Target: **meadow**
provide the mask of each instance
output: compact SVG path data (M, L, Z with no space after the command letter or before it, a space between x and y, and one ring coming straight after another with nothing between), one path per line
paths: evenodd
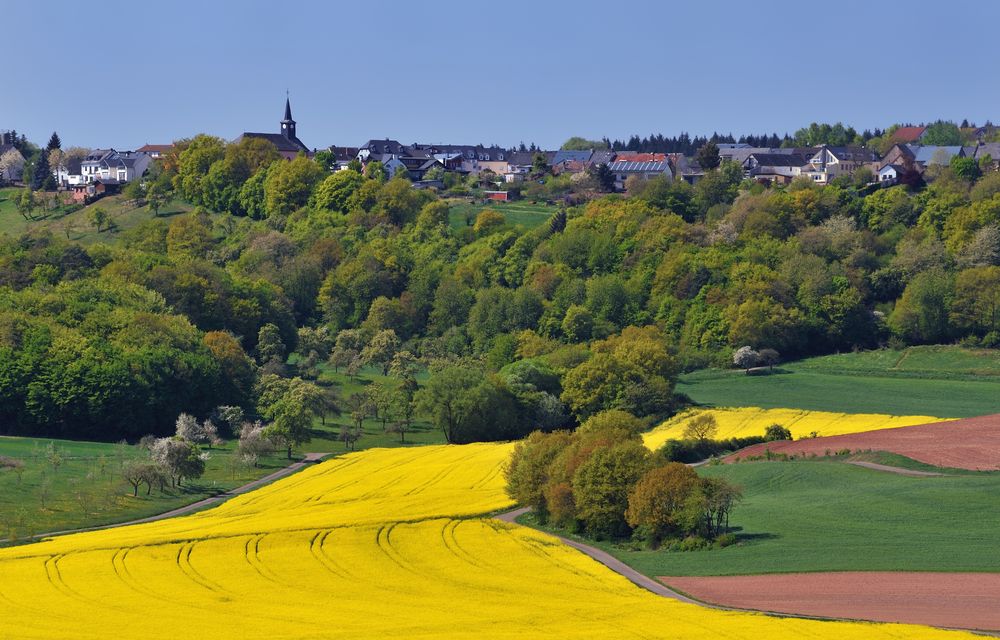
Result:
M794 439L816 436L832 436L937 422L941 419L931 416L915 415L895 416L880 414L853 414L781 408L738 407L740 408L693 409L680 413L643 435L647 447L654 450L659 448L669 439L683 439L686 426L693 417L703 414L713 415L719 428L713 438L718 439L744 438L754 436L762 436L769 425L779 425L789 430Z
M477 215L484 209L491 209L503 214L508 224L529 229L536 227L548 221L552 214L560 210L557 206L527 201L476 203L464 201L453 200L449 201L450 209L450 226L454 229L459 229L473 224Z
M73 205L65 205L49 210L41 207L32 213L33 219L28 221L18 212L12 200L18 189L0 189L0 234L19 235L30 231L45 230L88 246L96 242L113 243L122 232L156 217L147 207L136 207L122 195L107 196L85 207L79 208ZM193 206L176 199L165 204L159 212L159 218L167 220L172 216L190 211ZM98 206L106 211L113 226L98 232L88 219L89 212Z
M751 406L770 408L792 408L845 413L877 413L899 415L929 415L955 418L976 416L1000 412L1000 353L996 350L973 350L947 346L932 346L831 355L781 364L772 375L746 375L740 370L711 369L694 372L681 377L676 389L699 404L716 407Z
M0 455L24 461L24 471L20 475L11 470L0 470L0 539L22 539L39 533L109 524L142 518L171 510L247 483L285 466L287 462L283 456L268 456L261 459L259 467L250 468L238 463L233 453L234 442L210 449L205 473L201 478L185 482L180 488L153 489L147 496L145 486L134 497L132 487L121 478L120 471L126 461L146 454L133 445L9 437L0 437Z
M1000 557L996 552L996 531L1000 526L995 497L1000 489L1000 473L967 473L953 476L912 478L831 461L805 461L797 462L761 462L705 466L698 474L724 478L743 486L745 500L733 510L731 525L738 531L739 544L721 549L683 552L655 551L604 542L594 543L648 576L717 575L830 571L923 571L1000 572ZM880 462L896 462L884 457Z
M512 445L480 444L369 450L328 461L211 510L182 518L100 532L84 533L0 551L0 615L4 635L21 638L174 638L181 634L218 638L381 638L388 637L481 638L559 637L564 638L826 638L853 639L973 637L923 627L790 619L706 609L653 595L546 534L479 516L512 506L503 489L502 468Z

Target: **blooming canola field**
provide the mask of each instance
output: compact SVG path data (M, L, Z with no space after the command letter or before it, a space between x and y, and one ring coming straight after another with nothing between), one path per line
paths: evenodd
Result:
M789 619L709 609L653 595L548 535L482 515L512 506L503 489L502 468L513 447L504 443L372 450L345 455L204 512L182 518L62 537L34 544L0 550L0 639L210 638L214 640L268 638L677 638L934 639L968 635L922 627Z
M855 414L780 408L766 409L755 407L742 407L690 411L679 414L663 423L644 435L645 444L652 449L657 449L670 439L682 439L686 424L693 416L703 413L714 415L718 424L718 432L714 437L718 439L740 438L752 436L762 436L769 425L778 424L790 430L794 439L807 437L814 432L819 436L833 436L946 421L942 418L918 415L898 416L882 414Z

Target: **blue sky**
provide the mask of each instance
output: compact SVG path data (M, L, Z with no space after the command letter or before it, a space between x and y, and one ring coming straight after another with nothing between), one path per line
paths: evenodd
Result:
M994 44L1000 24L1000 3L963 1L877 3L848 0L833 2L606 1L406 2L191 1L107 3L91 10L63 0L3 2L5 64L0 87L0 129L15 128L42 145L56 129L66 145L136 147L206 132L231 139L243 131L276 131L288 88L300 138L311 147L358 144L369 138L392 137L404 142L493 143L512 145L522 141L554 148L570 135L626 137L633 133L790 132L813 121L842 121L860 129L941 118L1000 121L1000 85L994 78L1000 51Z

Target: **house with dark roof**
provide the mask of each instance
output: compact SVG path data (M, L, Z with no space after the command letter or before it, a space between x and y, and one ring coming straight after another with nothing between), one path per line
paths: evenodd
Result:
M909 149L913 152L915 162L925 168L931 165L948 165L953 157L965 157L965 149L961 146L957 145L953 146L917 145L908 145Z
M759 153L751 153L742 164L745 174L749 177L756 180L770 182L788 183L793 179L801 175L804 167L808 164L806 157L798 153L781 153L761 152Z
M653 153L637 154L620 153L613 162L608 165L615 178L615 189L623 192L627 179L634 176L644 179L648 179L659 176L673 177L673 175L666 155Z
M1000 143L980 143L975 149L974 154L970 157L974 157L982 166L983 162L989 159L988 169L989 168L995 171L1000 170Z
M142 177L148 169L152 159L148 154L131 151L119 152L113 149L97 149L91 151L81 162L80 172L81 178L80 183L94 183L100 181L110 184L128 182ZM70 185L75 182L70 176Z
M850 175L859 168L868 166L873 173L877 171L880 163L877 154L862 147L853 146L847 147L835 147L821 144L808 158L809 167L803 169L802 174L820 184L826 184L836 177L844 175Z
M154 159L159 158L163 155L170 152L174 148L174 144L146 144L135 151L141 153L145 153Z
M300 153L311 155L308 147L297 138L296 123L292 116L289 100L286 96L286 102L284 116L280 123L279 133L243 132L234 142L238 142L245 138L255 138L267 140L275 145L280 155L286 159L290 160L294 158Z

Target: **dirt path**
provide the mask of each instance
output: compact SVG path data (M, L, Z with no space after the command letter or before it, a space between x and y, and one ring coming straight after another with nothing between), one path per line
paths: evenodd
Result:
M206 508L225 501L231 498L258 488L296 472L310 464L318 462L330 454L326 453L308 453L304 458L265 476L246 484L175 509L148 517L117 523L84 528L63 530L43 533L32 535L31 539L39 539L89 531L95 531L151 522L184 515Z
M991 632L1000 629L1000 574L970 573L872 572L823 572L825 573L755 575L711 577L660 577L662 581L705 602L737 608L789 615L917 624L944 628Z
M663 584L644 575L607 553L597 548L551 533L562 542L576 549L625 577L635 584L658 595L675 599L690 604L702 604L671 589ZM527 506L498 515L496 519L516 525L516 519L531 510Z
M936 472L921 471L892 466L866 461L846 461L849 464L873 470L892 473L912 477L945 477L947 474Z

